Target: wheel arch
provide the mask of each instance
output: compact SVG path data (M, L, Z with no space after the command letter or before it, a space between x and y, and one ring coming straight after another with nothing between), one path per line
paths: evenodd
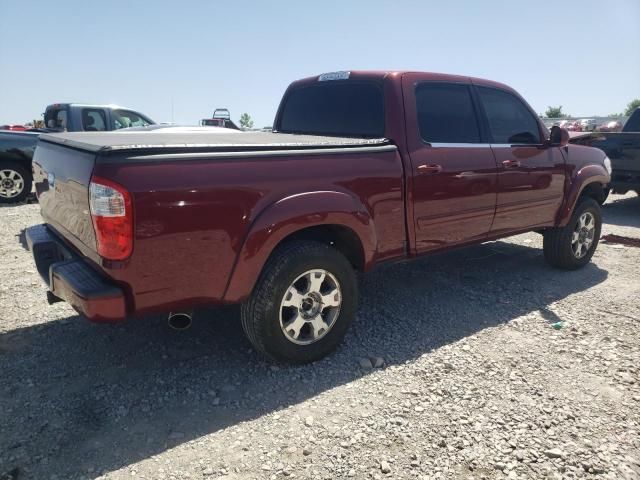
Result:
M225 302L241 302L250 295L266 262L275 249L288 242L296 240L312 240L328 244L342 252L357 270L367 270L374 263L377 246L377 239L372 215L359 199L348 193L336 191L317 191L292 195L274 203L261 212L251 225L236 260L224 297Z
M581 168L576 174L572 180L565 196L565 201L558 215L557 225L562 227L567 225L576 206L580 198L586 196L593 198L597 201L602 197L603 192L610 180L610 177L603 165L591 164Z

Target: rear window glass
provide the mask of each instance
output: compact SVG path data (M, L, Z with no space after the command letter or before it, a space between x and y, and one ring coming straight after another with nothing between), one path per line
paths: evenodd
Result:
M45 114L45 124L46 128L57 129L66 129L68 125L67 112L65 109L48 109Z
M347 81L343 82L332 81L295 88L288 93L282 110L278 128L280 132L361 137L384 137L384 117L383 94L381 86L376 83Z
M480 143L480 134L469 86L460 84L422 83L416 87L416 103L419 129L422 139L429 143Z

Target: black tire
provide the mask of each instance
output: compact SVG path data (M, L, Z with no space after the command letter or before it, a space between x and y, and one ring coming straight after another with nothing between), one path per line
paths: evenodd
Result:
M600 196L597 201L601 205L603 205L606 201L611 191L611 189L609 188L603 188Z
M348 260L339 252L326 244L310 241L295 241L279 247L271 256L264 268L250 298L241 308L242 326L249 340L256 350L275 361L296 364L309 363L324 357L338 346L356 315L358 302L358 290L356 273ZM341 303L337 316L326 334L312 343L305 345L299 345L288 339L280 325L281 304L287 291L298 277L313 269L323 269L333 275L339 284Z
M588 263L596 250L600 236L602 224L602 219L601 208L598 202L590 197L581 197L578 202L567 225L568 226L555 228L548 230L544 233L543 246L545 259L553 266L561 269L570 270L574 270L582 267ZM580 217L586 212L590 212L593 216L595 223L595 230L593 240L586 253L582 257L578 258L574 253L572 246L572 236L578 224Z
M22 179L22 189L17 193L10 196L3 195L3 191L1 190L3 187L3 182L8 180L4 178L2 174L0 174L0 203L16 203L21 202L30 194L32 186L32 176L30 171L24 166L18 163L9 161L0 161L0 173L5 172L16 172Z

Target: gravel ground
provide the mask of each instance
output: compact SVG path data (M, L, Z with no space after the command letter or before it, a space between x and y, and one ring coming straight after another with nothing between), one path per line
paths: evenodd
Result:
M542 259L540 236L532 233L399 265L382 267L363 279L359 316L338 353L306 367L279 367L262 362L243 337L236 307L199 312L190 331L171 331L162 318L150 318L116 326L93 325L80 318L65 304L47 305L44 288L20 239L23 228L40 222L37 203L0 208L0 479L144 478L148 479L415 478L481 479L550 478L640 479L640 248L601 243L592 263L578 272L553 271ZM614 195L605 208L604 233L640 238L640 197Z

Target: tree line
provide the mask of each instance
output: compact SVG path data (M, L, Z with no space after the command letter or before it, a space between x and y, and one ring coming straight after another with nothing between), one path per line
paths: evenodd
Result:
M563 112L563 106L561 105L559 106L549 106L546 110L544 114L544 118L572 118L571 115ZM636 108L640 108L640 98L637 98L628 103L624 113L615 113L607 115L607 117L619 117L630 116Z

